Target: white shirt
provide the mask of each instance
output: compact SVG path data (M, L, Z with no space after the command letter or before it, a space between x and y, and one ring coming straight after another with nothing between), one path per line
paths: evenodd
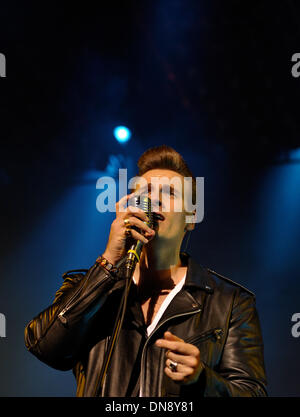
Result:
M175 296L182 288L185 282L186 277L186 273L185 275L176 285L170 292L165 299L161 305L154 319L151 324L147 327L147 332L148 336L152 333L159 321L165 311L172 300ZM141 391L140 389L139 395L141 398L142 394ZM133 281L136 285L136 282L133 276Z
M160 319L170 303L175 296L182 288L185 282L186 277L186 273L185 275L176 285L170 292L165 299L161 305L157 313L156 314L154 319L151 324L147 327L147 332L148 336L150 335L155 328ZM133 278L133 282L136 284L134 277Z
M155 328L160 319L170 303L177 293L181 290L185 282L186 274L176 285L170 292L165 299L161 305L158 311L155 316L154 320L152 322L147 328L147 332L148 336L150 335Z

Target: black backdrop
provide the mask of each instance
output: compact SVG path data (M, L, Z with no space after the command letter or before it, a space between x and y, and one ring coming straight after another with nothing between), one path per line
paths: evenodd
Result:
M6 59L6 77L0 77L0 185L1 195L0 312L6 319L5 337L0 337L0 396L74 396L75 385L71 372L56 371L39 362L25 350L23 338L25 323L52 302L55 291L61 284L61 274L68 269L87 268L104 248L113 214L97 212L95 204L98 193L95 186L99 174L115 174L118 168L128 167L133 176L137 157L150 146L166 143L181 152L196 175L205 177L205 216L190 238L189 251L201 263L241 283L256 293L264 340L269 393L273 396L300 396L298 349L300 341L297 330L292 335L292 316L299 311L300 173L298 104L300 96L300 79L293 70L292 56L300 51L299 6L295 0L250 2L226 1L171 0L137 1L131 0L94 3L45 2L41 3L13 1L1 5L0 52ZM129 143L121 144L113 138L113 128L123 123L133 131Z

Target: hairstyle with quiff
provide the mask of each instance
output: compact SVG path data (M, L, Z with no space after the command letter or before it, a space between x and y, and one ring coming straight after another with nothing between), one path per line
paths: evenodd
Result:
M166 169L171 170L185 177L192 177L192 200L195 204L196 196L196 180L184 159L175 149L169 146L165 145L161 145L154 147L150 148L143 153L139 159L137 164L139 169L138 174L140 176L151 170L156 169Z

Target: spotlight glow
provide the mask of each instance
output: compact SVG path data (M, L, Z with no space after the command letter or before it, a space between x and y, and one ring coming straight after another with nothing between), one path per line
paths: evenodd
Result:
M300 148L297 148L291 151L290 152L290 160L295 161L300 161Z
M123 143L127 142L130 138L131 137L131 133L129 129L127 127L123 126L117 126L114 130L114 135L118 142Z

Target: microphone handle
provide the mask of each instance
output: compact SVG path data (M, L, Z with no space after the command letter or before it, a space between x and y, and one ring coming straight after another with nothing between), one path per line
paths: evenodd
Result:
M126 279L130 279L132 276L135 269L136 265L140 260L140 256L142 251L143 246L143 242L137 239L137 242L133 244L127 253L126 262L125 267L126 265L125 272L126 270L125 277ZM137 196L135 203L136 207L140 207L145 212L149 219L149 222L145 223L150 227L153 228L153 214L151 210L151 199L147 196Z

